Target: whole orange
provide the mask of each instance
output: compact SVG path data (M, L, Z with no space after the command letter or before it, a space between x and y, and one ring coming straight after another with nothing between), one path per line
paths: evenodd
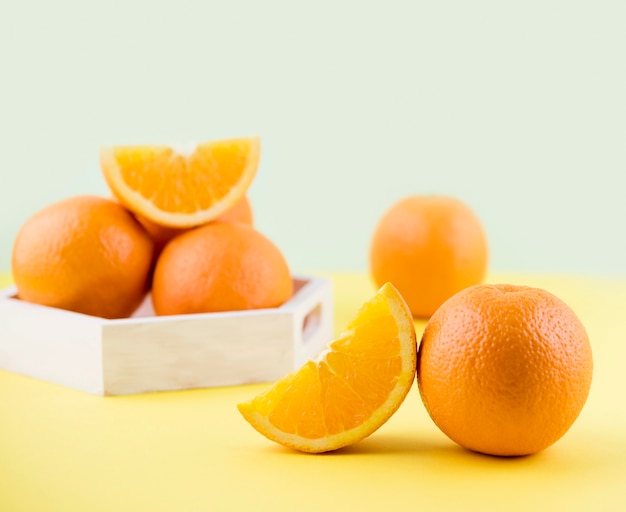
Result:
M135 310L146 294L153 256L153 244L149 236L132 215L117 202L94 196L75 196L50 205L29 218L21 228L14 242L12 257L12 271L19 298L26 301L107 318L127 317Z
M293 292L293 282L286 260L275 244L255 229L245 224L216 222L207 224L179 235L167 244L158 259L153 276L152 299L155 312L159 315L166 315L271 308L279 306L289 299Z
M153 239L155 246L155 251L158 255L167 243L176 236L193 228L178 228L159 225L137 214L136 217ZM216 218L213 222L240 222L253 226L253 211L249 199L244 196L222 214Z
M383 216L376 227L370 246L370 269L377 288L389 281L401 292L415 317L430 317L445 300L464 288L483 282L487 267L488 251L486 236L480 221L470 208L458 199L445 196L426 196L414 195L396 202Z
M450 438L465 448L492 455L509 456L533 454L547 448L563 436L577 418L587 399L592 379L592 353L586 330L576 315L562 300L542 289L509 285L476 285L460 292L444 303L430 319L424 331L418 355L417 380L423 402L436 425Z
M215 219L216 222L240 222L251 226L254 225L254 217L252 207L250 201L247 196L244 196L227 210Z

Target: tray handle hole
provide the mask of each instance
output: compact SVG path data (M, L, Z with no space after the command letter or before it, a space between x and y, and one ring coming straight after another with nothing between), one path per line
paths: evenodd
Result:
M322 304L318 304L304 317L302 325L302 338L304 343L307 343L314 335L319 328L321 324L322 314Z

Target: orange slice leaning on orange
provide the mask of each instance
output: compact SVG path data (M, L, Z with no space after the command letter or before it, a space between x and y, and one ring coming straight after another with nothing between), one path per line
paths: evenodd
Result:
M180 228L196 226L213 220L226 211L245 195L257 171L260 154L260 142L258 136L209 142L184 147L168 146L115 146L102 148L100 154L100 165L107 183L118 200L128 209L159 225Z
M371 300L365 303L343 333L314 361L307 362L298 370L278 381L266 391L249 401L238 405L239 411L255 429L269 439L281 444L304 452L319 453L338 449L360 441L381 427L399 407L413 384L416 368L416 334L411 314L403 298L391 284L386 283Z

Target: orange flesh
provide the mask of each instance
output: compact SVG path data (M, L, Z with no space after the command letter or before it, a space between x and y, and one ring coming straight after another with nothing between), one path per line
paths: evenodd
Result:
M124 181L131 188L150 201L162 211L177 213L191 213L209 208L217 200L225 196L239 182L240 174L238 170L242 168L247 156L247 149L234 142L228 145L217 145L207 144L199 146L189 157L176 153L172 148L156 146L120 147L114 149L114 157L118 164ZM178 201L182 197L189 198L184 194L173 194L170 188L173 184L180 190L193 190L192 201ZM163 178L164 168L170 176L177 175L177 182ZM204 169L201 173L196 169Z
M377 408L383 405L396 385L402 369L401 344L399 339L397 326L390 315L388 304L382 300L377 300L365 306L361 312L372 319L364 323L352 322L346 334L331 344L328 350L318 362L311 361L285 381L254 400L256 408L279 430L311 439L315 439L343 432L363 424Z

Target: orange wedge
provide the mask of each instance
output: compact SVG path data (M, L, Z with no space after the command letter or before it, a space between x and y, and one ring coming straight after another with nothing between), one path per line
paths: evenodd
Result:
M208 142L185 147L163 146L118 146L101 148L100 165L105 178L113 193L124 206L158 225L182 228L200 225L217 218L244 196L256 173L260 155L260 140L256 137Z
M411 387L415 376L417 351L415 330L411 314L403 298L391 284L386 283L371 300L365 303L342 335L330 344L316 360L307 362L299 369L273 384L268 390L249 401L238 405L239 411L255 429L269 439L300 451L314 453L330 451L353 444L367 437L383 425L400 406Z

